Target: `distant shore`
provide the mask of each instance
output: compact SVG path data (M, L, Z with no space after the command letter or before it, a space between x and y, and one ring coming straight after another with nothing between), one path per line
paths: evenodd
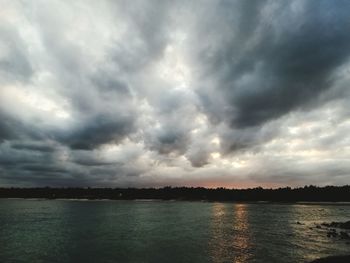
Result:
M350 206L350 202L340 202L336 201L330 202L319 201L309 202L294 202L272 201L250 201L228 200L230 201L224 200L209 200L187 199L110 199L106 198L102 199L94 198L47 198L41 197L43 198L19 197L0 197L0 200L21 200L44 201L52 200L63 201L78 201L87 202L92 201L90 202L99 201L124 201L147 202L210 202L233 203L257 204L267 204L276 205L280 204L301 205L317 205L334 206L339 205L346 206Z
M155 200L178 201L218 201L225 202L284 203L313 204L321 204L328 205L339 204L346 205L350 204L350 186L328 186L324 187L308 186L297 188L289 188L289 187L274 189L255 188L245 189L208 188L198 187L174 187L152 188L54 188L50 187L34 188L0 188L0 198L52 199L70 199L93 200Z

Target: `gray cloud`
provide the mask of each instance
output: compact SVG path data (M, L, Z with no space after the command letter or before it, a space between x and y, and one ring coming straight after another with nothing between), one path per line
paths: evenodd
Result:
M349 18L347 14L349 3L345 1L326 1L290 2L288 6L284 3L273 3L272 8L268 5L258 8L256 2L250 1L244 4L242 16L238 28L229 31L219 39L217 46L211 46L201 51L212 55L208 57L200 58L206 67L205 74L209 71L216 79L215 86L199 91L203 98L204 108L216 107L218 103L216 96L224 96L223 112L217 118L226 120L232 127L246 127L260 125L270 120L281 116L316 99L321 92L332 87L332 78L334 71L346 61L349 55L348 47L350 39L348 29ZM223 17L221 23L230 23L233 16L239 12L231 6L228 16ZM295 12L292 8L299 8L301 12ZM217 114L217 109L210 113ZM215 30L216 24L211 29Z
M151 146L149 147L152 149L156 149L159 153L164 154L168 154L173 152L178 154L182 154L186 152L187 143L188 141L185 134L184 134L180 131L176 131L176 127L170 127L170 129L165 129L160 130L158 134L156 134L156 136L153 141L150 142Z
M21 80L23 81L27 79L33 74L33 70L28 57L28 51L26 46L18 35L16 28L11 26L5 27L4 25L0 27L0 46L2 50L0 60L0 80L5 83L11 80Z
M45 152L51 152L55 151L55 147L52 145L41 142L34 142L26 141L24 142L13 142L11 145L12 148L18 150L36 151Z
M72 131L72 133L62 135L64 136L61 141L69 146L74 149L93 149L100 145L104 143L113 142L117 143L133 131L133 120L129 117L120 118L120 116L112 116L100 115L95 117L83 124L75 130Z
M41 1L30 3L12 1L3 5L0 33L0 185L119 186L201 185L208 186L257 186L300 185L305 183L334 184L348 183L349 168L345 161L350 157L348 110L350 95L348 91L350 61L349 2L340 0L279 2L275 1L133 1L106 1L78 1L73 5L67 2Z

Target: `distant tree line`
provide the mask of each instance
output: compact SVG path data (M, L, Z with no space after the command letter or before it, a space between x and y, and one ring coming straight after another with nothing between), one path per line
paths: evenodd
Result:
M324 187L308 186L297 188L292 188L288 187L275 189L265 189L260 187L247 189L234 189L218 188L214 189L199 187L174 187L152 188L53 188L49 187L39 188L0 188L0 198L35 198L58 199L103 199L124 200L147 199L172 200L195 200L218 201L259 201L282 202L296 202L300 201L313 202L330 202L337 201L350 202L350 185L344 186L328 186Z

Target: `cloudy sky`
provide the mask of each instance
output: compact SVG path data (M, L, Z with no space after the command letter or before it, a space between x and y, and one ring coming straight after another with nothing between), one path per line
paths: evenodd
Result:
M79 186L140 187L174 185L217 187L263 187L342 184L350 184L350 1L332 0L320 1L221 1L217 0L177 1L108 1L0 0L0 186Z

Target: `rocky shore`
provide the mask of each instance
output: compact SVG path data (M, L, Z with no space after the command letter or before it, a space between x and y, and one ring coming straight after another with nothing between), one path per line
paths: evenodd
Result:
M347 241L348 244L350 244L350 221L346 221L348 222L340 222L322 223L316 226L315 228L320 229L325 229L326 231L327 237L332 238L336 238ZM342 256L334 256L318 259L311 262L312 263L349 263L350 261L350 255L346 255Z
M348 222L336 222L326 223L322 223L316 226L317 229L325 229L326 231L327 237L332 238L338 238L344 240L350 241L350 221L346 221Z
M335 256L323 258L312 261L311 263L349 263L350 261L350 255L346 255L348 256Z

